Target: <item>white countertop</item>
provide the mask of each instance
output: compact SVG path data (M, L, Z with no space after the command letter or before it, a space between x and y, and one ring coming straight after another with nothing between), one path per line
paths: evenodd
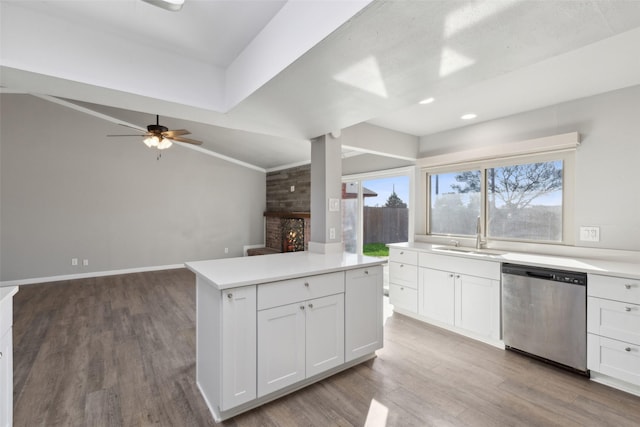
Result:
M305 251L287 253L200 261L188 262L184 264L188 269L210 281L219 290L255 284L265 283L320 274L378 265L386 263L386 259L344 253L334 254L322 254Z
M10 298L18 292L18 286L11 286L7 287L0 287L0 305L4 300L6 298Z
M437 250L445 245L416 242L388 244L389 247L411 249L444 255L486 260L495 262L520 264L560 269L612 276L625 277L635 279L640 279L640 261L607 259L598 259L582 257L536 254L495 250L491 249L486 251L489 255L485 256L476 254L459 253ZM477 252L483 253L483 249Z

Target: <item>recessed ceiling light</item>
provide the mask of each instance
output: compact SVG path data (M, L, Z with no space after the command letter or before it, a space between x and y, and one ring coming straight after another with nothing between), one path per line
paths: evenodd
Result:
M424 105L429 104L433 102L434 102L435 98L431 97L425 99L420 101L419 104Z
M462 121L463 120L470 120L475 118L478 116L474 113L468 113L461 116Z
M170 11L180 11L183 6L184 0L142 0L148 3Z

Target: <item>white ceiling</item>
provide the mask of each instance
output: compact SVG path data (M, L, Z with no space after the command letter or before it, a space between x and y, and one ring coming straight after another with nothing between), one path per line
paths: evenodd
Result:
M640 83L640 1L373 1L298 0L292 1L187 1L181 12L168 12L138 0L80 1L2 1L1 10L0 83L4 91L35 93L67 98L83 107L141 127L153 122L156 112L165 117L160 122L173 128L189 128L193 138L204 140L203 148L267 170L309 160L309 138L364 122L419 136L467 125L459 118L464 112L477 112L479 122ZM417 103L428 96L436 100L427 106Z

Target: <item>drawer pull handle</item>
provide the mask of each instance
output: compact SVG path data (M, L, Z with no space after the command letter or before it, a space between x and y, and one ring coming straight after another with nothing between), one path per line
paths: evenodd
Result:
M404 289L404 287L401 287L400 290L403 291Z
M455 276L453 274L449 274L449 277L452 278Z
M628 312L629 312L633 309L630 307L625 307L625 311Z
M2 359L3 355L2 351L1 353L0 351L0 359Z
M624 285L626 289L631 289L631 284L626 284Z
M304 304L303 306L302 304L299 308L301 309L299 310L304 310L305 308Z
M370 271L366 270L363 272L367 275L370 273L368 272Z
M305 287L309 287L309 282L305 282L304 285Z
M402 251L401 250L400 255L403 255L405 253Z
M625 350L626 352L630 352L631 350L631 348L630 347L626 347Z
M456 275L456 279L457 277L459 280L460 276L461 275Z
M232 299L233 298L233 294L232 293L228 293L227 296L228 299Z
M313 304L311 302L308 306L310 306L308 307L312 309L313 308Z

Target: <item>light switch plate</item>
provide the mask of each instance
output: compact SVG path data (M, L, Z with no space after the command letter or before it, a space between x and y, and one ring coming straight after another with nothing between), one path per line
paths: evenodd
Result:
M599 227L593 226L580 226L580 241L600 242L599 231Z
M340 206L340 199L334 198L330 198L329 201L329 212L339 212Z

